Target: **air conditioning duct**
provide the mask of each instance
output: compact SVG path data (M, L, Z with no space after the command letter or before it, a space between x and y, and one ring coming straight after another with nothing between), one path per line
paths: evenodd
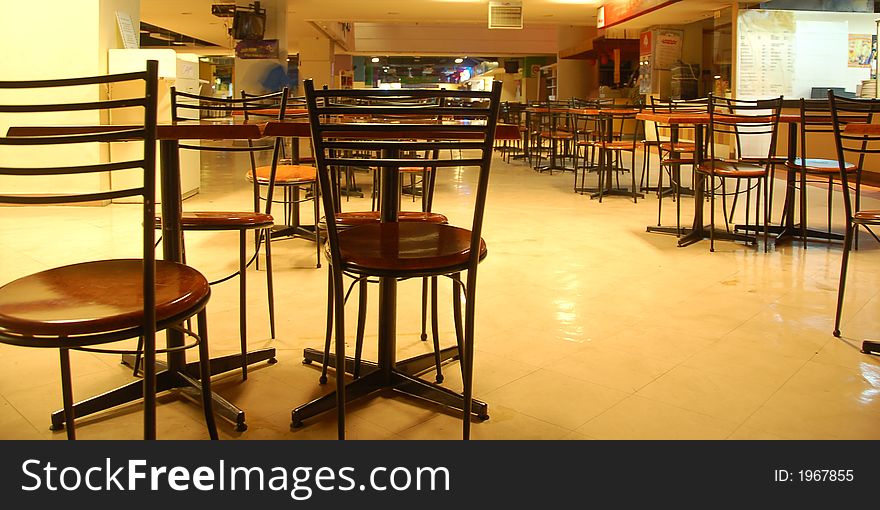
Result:
M522 1L490 1L488 15L488 29L523 29L522 12Z

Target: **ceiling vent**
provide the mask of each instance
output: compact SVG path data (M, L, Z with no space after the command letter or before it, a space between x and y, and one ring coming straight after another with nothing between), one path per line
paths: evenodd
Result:
M488 24L488 29L523 29L522 14L522 1L489 1Z

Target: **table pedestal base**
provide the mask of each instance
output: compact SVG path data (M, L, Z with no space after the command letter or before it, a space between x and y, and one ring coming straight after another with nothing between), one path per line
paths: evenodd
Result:
M428 353L397 363L395 368L388 373L381 371L376 363L361 360L361 377L346 384L346 402L354 401L383 389L387 389L437 404L460 412L464 410L464 399L461 394L418 378L418 375L434 368L434 353ZM336 408L336 395L334 391L298 407L292 411L291 426L295 428L301 427L304 420ZM482 420L488 419L488 405L484 402L473 398L470 413ZM323 353L314 349L304 349L304 363L308 364L313 362L322 363L324 359ZM458 357L457 346L441 350L441 361ZM345 371L351 374L354 370L354 358L345 357ZM329 354L328 365L335 367L337 361L335 355Z
M201 404L201 385L198 379L199 369L199 361L186 363L182 371L169 370L165 362L158 362L157 385L157 393L172 390L180 390L180 394ZM137 380L123 386L74 404L74 416L79 418L132 402L143 397L143 381ZM217 415L235 424L237 432L247 430L244 412L215 392L212 392L214 410ZM211 376L242 368L241 354L234 354L211 360ZM275 364L275 348L269 348L247 353L247 364L251 365L263 361ZM51 430L59 430L64 427L65 421L63 409L51 413ZM133 366L134 355L124 355L122 363Z
M705 239L710 239L712 235L712 230L710 226L705 226L701 229L695 230L693 229L687 234L679 239L678 244L679 247L685 247ZM725 231L720 231L716 229L714 232L714 239L719 240L739 241L749 244L757 244L757 240L755 236Z

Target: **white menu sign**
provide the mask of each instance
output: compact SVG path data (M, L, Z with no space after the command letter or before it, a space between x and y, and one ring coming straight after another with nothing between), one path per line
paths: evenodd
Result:
M738 41L737 98L763 98L783 95L791 97L795 75L795 26L793 13L784 11L773 11L752 10L741 12L738 21Z
M135 30L133 22L129 14L120 11L116 11L117 22L123 43L123 47L126 49L135 49L139 48L139 38L138 31Z

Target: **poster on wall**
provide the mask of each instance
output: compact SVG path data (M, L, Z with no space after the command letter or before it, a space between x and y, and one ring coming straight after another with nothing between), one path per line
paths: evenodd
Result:
M874 58L872 47L872 35L866 34L849 34L848 45L848 56L847 65L851 68L871 68L873 63L872 59Z
M681 60L682 50L683 32L675 30L658 30L656 33L656 38L654 42L653 60L655 69L670 69Z

